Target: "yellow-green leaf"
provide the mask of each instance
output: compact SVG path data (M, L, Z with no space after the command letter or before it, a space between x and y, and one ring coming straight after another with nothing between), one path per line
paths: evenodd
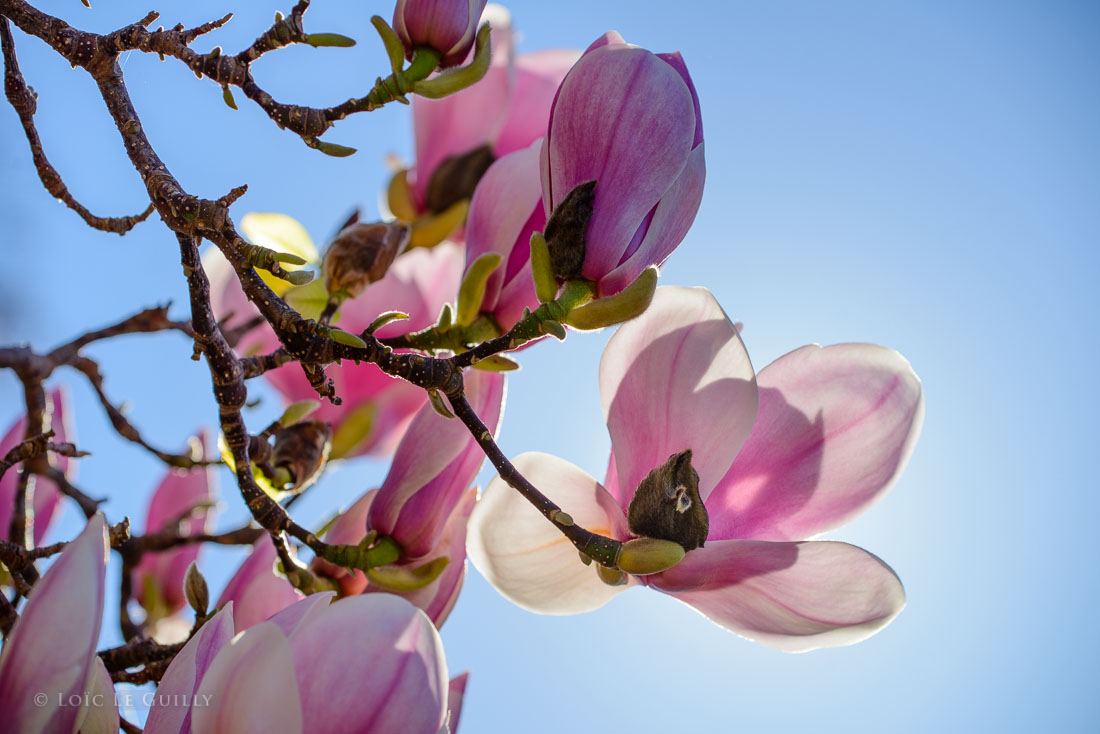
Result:
M349 455L362 446L368 437L373 426L377 410L373 402L368 401L363 403L350 412L336 429L332 439L332 447L330 453L330 459L339 459Z
M329 295L325 287L323 279L316 279L305 285L293 287L286 291L283 296L285 301L305 318L316 320L328 303Z
M464 277L459 290L456 316L458 325L467 326L472 323L480 311L481 304L484 298L487 282L494 270L500 265L502 258L500 254L495 252L489 252L481 255L470 264Z

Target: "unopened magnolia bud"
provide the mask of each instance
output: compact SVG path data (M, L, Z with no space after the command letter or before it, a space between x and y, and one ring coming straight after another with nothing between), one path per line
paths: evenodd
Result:
M438 99L466 88L476 83L486 76L491 60L491 39L490 26L486 22L478 31L474 46L474 55L470 63L463 66L448 69L430 78L419 77L412 85L412 92L430 99ZM409 68L410 73L415 64L415 60Z
M620 586L627 583L627 576L623 571L606 567L602 565L596 565L596 571L599 579L609 586Z
M478 183L495 158L490 147L485 144L466 153L448 157L439 163L429 178L425 196L425 204L428 210L435 213L443 212L459 201L472 197Z
M685 548L673 541L646 537L642 537L625 542L619 556L618 565L621 570L634 575L644 575L656 573L666 570L674 566L685 557Z
M709 517L698 490L698 475L691 464L692 451L688 449L669 457L666 463L652 470L640 483L630 503L627 514L629 529L636 535L673 541L688 551L704 545L709 529Z
M580 276L586 255L585 232L593 211L594 191L597 181L588 181L577 186L561 201L551 214L545 228L544 235L549 250L552 268L556 277L562 280L570 280Z
M383 278L396 257L408 245L411 229L404 222L378 223L356 223L344 228L330 245L324 256L323 265L326 289L331 293L344 291L352 298L359 297L368 285Z
M196 563L192 561L187 570L184 582L184 591L186 599L198 617L205 617L209 604L209 592L207 582L197 567Z
M617 294L597 299L569 311L564 321L578 330L591 330L613 325L632 319L642 314L648 307L652 300L657 285L658 273L656 267L649 267L630 285Z
M317 420L300 422L276 433L272 462L276 469L284 469L290 474L292 491L301 492L318 478L327 459L331 446L331 430L327 423Z

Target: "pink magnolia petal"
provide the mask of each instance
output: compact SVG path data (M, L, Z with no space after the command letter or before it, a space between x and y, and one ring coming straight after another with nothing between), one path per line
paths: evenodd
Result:
M236 630L241 631L260 623L302 598L302 594L291 586L285 578L276 575L274 568L277 554L270 538L265 535L254 544L252 553L244 562L227 584L216 605L220 607L234 601L234 624Z
M370 510L368 527L395 538L411 558L421 557L433 547L451 510L471 482L485 456L461 421L444 418L426 405L413 421L397 449L389 472ZM503 405L504 380L502 374L472 371L466 375L466 395L472 407L491 430L496 431Z
M60 493L52 480L37 476L35 481L33 507L34 512L33 537L35 545L40 545L50 525L60 501ZM70 412L68 392L62 385L49 393L43 429L55 431L54 442L76 441L73 433L66 415ZM0 480L0 539L8 539L17 488L20 466L10 468ZM0 440L0 457L26 438L26 416L20 416ZM51 453L48 458L50 464L69 475L75 463L66 457Z
M448 692L448 726L450 734L457 734L460 720L463 699L470 673L467 671L451 679Z
M466 544L468 520L475 503L477 492L476 487L467 491L451 513L435 547L422 563L410 564L414 567L431 562L434 558L445 556L449 558L449 564L434 581L420 590L399 594L424 612L437 628L441 628L456 603L466 575ZM387 592L379 587L367 586L366 592Z
M332 602L336 596L335 592L327 591L309 595L270 617L268 621L278 626L288 638L299 628L312 623Z
M498 157L526 147L546 134L551 106L561 82L580 56L580 52L572 50L549 49L517 56L515 64L515 79L511 102L506 120L493 147L494 152Z
M496 252L502 256L502 264L489 276L481 310L492 312L496 307L512 252L521 247L529 249L530 230L526 227L534 211L541 210L541 187L538 174L538 160L541 139L528 147L514 152L494 162L481 179L471 202L466 231L467 255L467 266L483 254Z
M507 599L528 610L546 614L570 614L595 610L628 586L611 587L599 580L594 567L583 564L575 547L544 516L498 476L492 480L475 507L470 519L467 553L477 569ZM516 457L512 462L526 478L573 517L575 522L594 532L622 539L628 537L625 516L614 500L598 482L576 466L553 455L531 452Z
M234 637L217 655L203 677L196 693L192 710L192 731L196 734L223 732L300 734L303 730L303 712L296 686L291 648L281 629L273 623L262 623Z
M70 543L37 583L6 641L0 654L0 711L4 711L4 725L12 731L30 732L73 731L82 707L56 705L72 696L84 696L88 689L103 612L105 573L108 549L106 521L98 512L88 522L81 534ZM48 704L36 703L36 694L47 694Z
M603 296L615 294L629 285L650 265L661 265L683 240L693 223L701 201L705 179L704 145L700 143L690 154L684 168L657 205L654 214L636 251L629 253L625 260L599 281L599 294Z
M233 605L230 601L226 606L209 619L187 643L172 661L158 685L157 694L153 699L145 727L146 734L191 734L191 702L215 656L234 637Z
M543 193L547 206L556 206L577 184L597 179L593 214L586 230L587 252L582 274L594 281L616 268L640 223L682 171L690 151L696 125L692 95L676 70L663 60L641 48L612 44L585 53L563 82L552 110L547 141L549 154L549 190Z
M464 266L464 256L461 246L447 242L432 248L416 248L400 255L383 278L369 287L361 296L345 303L340 310L339 327L353 333L358 333L369 326L376 317L386 311L399 310L409 314L409 319L393 323L379 330L376 334L382 338L398 335L425 328L435 323L443 304L452 300L457 293Z
M689 89L693 100L696 122L693 140L693 148L701 145L703 141L702 119L698 94L686 65L680 52L656 54L657 56L675 69Z
M171 469L167 472L151 498L146 518L145 531L149 533L178 528L185 534L196 534L208 531L213 524L213 507L216 500L213 471L208 467L197 467L187 471ZM145 605L146 577L152 577L161 598L166 604L168 613L175 613L187 603L183 591L183 583L188 566L199 557L200 544L188 544L167 551L143 554L141 560L133 572L135 599ZM201 431L199 440L205 447L206 435Z
M77 726L78 734L118 734L120 720L114 685L102 659L98 656L94 656L87 689L88 693L87 703L82 709Z
M379 594L345 598L321 610L309 623L298 627L289 639L294 658L294 672L309 732L361 731L376 734L436 734L446 715L447 669L440 637L425 615L403 599L392 595Z
M416 154L416 166L408 172L408 180L414 200L422 208L430 176L445 158L468 152L495 139L500 132L507 117L510 99L510 72L506 65L493 64L482 80L455 94L436 100L414 96L412 105Z
M468 51L486 0L468 0L464 2L452 0L398 0L394 16L394 27L408 50L422 45L430 47L442 53L441 66L450 66L461 62Z
M394 336L421 329L435 323L443 304L453 299L458 289L463 267L463 256L460 248L452 243L444 243L430 249L419 248L399 256L383 279L373 284L359 297L347 302L341 307L338 325L348 332L359 333L384 311L399 310L409 314L409 319L393 323L378 330L379 337ZM328 422L336 430L354 413L369 402L374 412L373 421L368 432L348 455L372 454L379 455L391 452L413 416L427 401L422 389L386 374L374 364L345 361L327 368L326 373L334 382L336 391L343 401L338 407L325 400L312 417ZM298 364L291 364L264 374L288 403L317 397Z
M690 448L694 451L692 461L700 479L699 488L704 500L730 466L751 430L756 411L757 389L752 367L737 331L710 292L700 288L659 287L651 305L643 315L624 324L609 341L600 364L600 394L611 437L617 472L618 500L625 509L639 483L649 471L665 462L671 454Z
M795 543L746 540L711 540L705 547L689 552L682 562L668 571L645 578L649 585L690 605L721 626L741 636L787 652L800 652L819 648L853 644L867 638L889 623L905 605L904 589L893 571L880 559L857 547L840 542L812 541Z
M485 454L471 434L466 430L466 441L458 457L405 501L398 519L391 532L394 538L402 547L408 559L427 557L437 548L446 523L465 492L471 485L485 458ZM503 410L505 379L503 374L473 370L465 375L465 394L473 409L495 436L497 432ZM379 496L379 503L384 501L385 484ZM449 418L452 423L461 422ZM380 506L377 502L372 511ZM370 525L381 531L381 527Z
M365 536L367 532L366 525L370 507L378 492L377 488L367 492L349 507L341 512L333 525L325 535L324 540L331 544L340 544L357 545ZM311 569L337 581L342 596L358 595L368 586L365 574L358 570L352 571L316 557L311 563Z
M923 417L922 385L907 361L898 352L874 345L846 344L827 347L807 346L785 355L759 372L760 406L753 432L730 469L707 500L712 538L750 538L766 540L799 540L846 523L884 494L900 475L916 443Z

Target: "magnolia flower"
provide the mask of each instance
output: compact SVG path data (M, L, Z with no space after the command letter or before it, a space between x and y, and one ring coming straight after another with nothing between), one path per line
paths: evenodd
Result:
M33 542L38 546L44 537L57 508L60 497L58 490L51 479L35 476L34 499ZM49 394L43 430L54 430L54 436L51 440L57 443L72 441L73 432L66 427L69 408L67 390L58 387ZM8 540L18 480L19 469L13 466L0 479L0 539ZM26 438L26 416L21 416L9 429L0 440L0 458ZM48 458L51 464L62 472L69 473L76 465L67 457L50 452Z
M212 526L215 497L212 470L208 467L195 467L189 470L169 469L155 491L149 503L145 526L146 534L174 530L184 535L192 535L208 532ZM159 552L145 552L132 572L134 596L145 609L151 622L175 613L185 606L183 583L188 567L199 556L200 544L190 543ZM201 432L198 441L205 447L206 437Z
M268 620L235 635L231 609L225 608L209 621L170 664L157 690L145 730L149 734L231 731L325 732L356 731L373 733L447 734L448 690L447 666L438 632L424 614L403 599L390 595L359 596L330 603L333 595L328 592L308 596Z
M580 54L571 50L545 50L516 56L512 51L511 33L506 17L493 23L493 61L483 80L459 92L437 100L415 97L412 102L416 160L414 167L398 173L390 185L387 204L391 212L399 218L414 223L413 245L430 246L453 234L465 221L468 202L487 167L495 160L525 147L545 135L551 105L558 86Z
M28 733L73 732L84 717L91 715L93 723L109 718L109 711L92 713L84 710L84 703L97 701L90 693L102 692L102 676L96 664L96 648L103 612L105 575L108 550L107 526L102 515L95 514L77 538L72 541L35 585L0 653L0 705L6 730Z
M475 565L500 592L519 605L541 613L568 614L596 609L626 587L639 584L670 594L735 633L782 650L799 651L858 642L889 623L905 605L904 591L893 570L869 552L842 542L803 540L846 523L883 495L900 474L914 447L923 417L922 385L905 359L892 350L865 344L802 347L778 359L755 376L737 331L708 290L660 287L645 314L621 327L607 345L600 367L600 393L612 444L612 459L603 485L563 459L539 453L522 454L515 467L585 527L624 541L631 537L627 517L638 484L670 457L690 448L699 494L710 516L705 543L667 571L646 576L628 576L624 585L609 586L579 560L575 548L500 478L493 479L471 516L468 552Z
M290 585L286 578L276 573L277 552L269 536L265 535L255 542L252 553L242 564L227 584L215 606L220 608L233 603L233 620L236 630L243 630L264 621L302 598L303 594Z
M635 280L648 266L661 264L683 239L693 221L701 199L705 173L702 126L696 90L679 53L657 55L625 43L620 35L610 31L591 45L562 82L550 112L549 124L541 155L542 194L547 216L579 185L596 180L594 206L585 231L585 252L579 276L597 283L600 297L617 293Z
M405 47L407 56L410 60L417 47L427 47L441 53L440 69L463 63L473 45L480 16L487 0L397 0L392 25Z
M326 536L327 543L358 544L369 530L394 539L402 549L402 559L394 566L399 573L411 572L446 557L449 563L435 579L422 587L399 592L407 599L423 610L436 625L441 627L457 600L465 575L465 548L467 523L477 492L470 488L485 455L461 421L445 419L426 405L414 420L396 450L393 463L380 489L369 491L340 516ZM466 397L483 421L495 430L502 412L504 381L502 374L473 371L466 374ZM343 594L384 591L395 593L400 590L380 578L371 583L361 571L352 572L321 560L315 560L313 569L336 580Z
M335 459L365 454L383 455L392 451L412 417L427 401L424 390L385 374L375 364L346 362L326 368L342 401L338 407L327 401L310 417L330 423L333 429L331 458ZM458 290L462 268L462 254L459 246L448 244L429 250L415 250L399 256L382 279L370 285L361 296L342 303L336 324L347 332L361 333L384 311L399 310L409 314L408 320L395 321L377 330L376 335L384 338L422 329L434 324L444 303L452 301ZM242 219L241 228L255 244L295 254L315 263L320 259L311 239L299 223L281 214L248 214ZM219 320L234 315L225 324L230 328L237 327L259 314L247 300L233 271L219 252L209 251L203 262L211 281L212 306ZM298 364L289 364L263 375L289 403L318 397ZM253 354L274 350L280 343L266 321L249 332L237 347L238 353ZM275 281L268 276L265 280L294 304L294 293L284 281ZM328 301L323 293L317 311Z
M467 270L479 256L494 252L501 255L502 260L487 281L480 311L490 315L502 329L508 329L522 317L525 308L536 309L539 304L533 283L530 260L530 240L532 233L544 229L546 221L539 178L539 158L542 142L541 138L529 146L500 158L485 173L471 202L466 234L466 258Z

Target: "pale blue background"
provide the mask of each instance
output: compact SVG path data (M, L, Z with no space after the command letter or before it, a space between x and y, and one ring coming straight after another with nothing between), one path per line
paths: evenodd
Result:
M866 515L830 536L867 547L892 565L906 584L910 605L890 627L860 646L790 656L744 642L660 594L632 590L593 615L542 618L513 608L474 573L443 635L452 671L473 669L462 732L664 731L1092 731L1098 727L1095 525L1100 505L1096 466L1098 226L1100 222L1100 11L1090 2L619 2L518 3L513 9L527 49L585 45L609 27L656 51L682 49L702 99L709 174L697 225L664 269L663 283L710 286L732 317L745 321L745 340L757 367L806 342L871 341L900 349L924 380L928 418L911 464L897 487ZM235 212L280 210L296 217L324 242L356 203L374 216L386 151L411 155L409 111L396 107L340 123L328 139L362 149L352 159L328 159L280 131L238 93L239 113L223 106L218 88L175 63L133 53L124 63L134 100L157 150L190 192L213 198L244 182L251 188ZM176 241L157 221L122 237L92 232L41 189L14 112L0 108L0 239L3 253L0 338L46 347L169 298L186 314ZM87 75L17 31L24 74L40 93L38 123L49 155L79 199L98 214L130 214L143 208L144 193ZM523 354L524 370L511 380L501 443L508 454L537 449L558 454L601 476L609 447L596 392L596 366L607 334L579 336ZM166 335L133 337L87 349L104 365L108 391L155 444L175 449L188 432L215 419L206 366L192 362L184 338ZM384 68L384 57L366 20L386 4L320 2L307 14L307 29L345 32L361 42L352 50L292 48L256 65L259 81L281 100L328 105L361 93ZM112 434L87 385L66 371L54 377L73 388L81 447L96 455L80 467L79 484L93 495L109 495L108 516L142 518L145 498L163 471L156 461ZM197 24L233 9L239 13L226 29L195 44L235 51L251 41L283 3L161 3L165 24ZM343 466L295 508L306 525L380 481L385 463L360 461ZM46 3L76 25L106 31L137 19L155 4L101 2L90 12L75 2ZM240 550L207 552L202 567L218 588L239 561ZM13 376L0 372L0 425L20 412L20 394ZM231 484L223 480L223 529L246 517ZM71 506L51 537L70 538L79 525ZM259 427L277 408L267 390L250 424ZM570 400L545 399L550 384L572 386ZM113 619L103 644L118 641Z

